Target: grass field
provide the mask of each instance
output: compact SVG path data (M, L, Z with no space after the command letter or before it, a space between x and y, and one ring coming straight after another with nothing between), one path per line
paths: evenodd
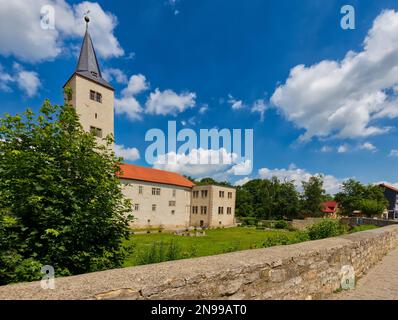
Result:
M140 257L146 252L150 251L154 243L161 243L168 244L173 243L178 247L179 251L178 259L213 255L223 253L264 247L264 243L268 243L265 246L270 246L273 240L282 238L289 241L296 242L300 242L299 238L301 233L297 231L277 230L260 230L253 228L236 227L238 228L233 228L206 230L206 236L200 237L193 237L179 236L168 233L157 233L137 235L132 235L128 243L134 245L134 251L126 260L124 266L126 267L140 264Z

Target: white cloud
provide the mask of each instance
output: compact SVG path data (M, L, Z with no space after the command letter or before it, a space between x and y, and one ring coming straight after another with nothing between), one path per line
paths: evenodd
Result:
M362 52L348 52L343 60L339 61L325 60L311 66L298 65L291 70L289 77L284 84L278 87L271 97L271 101L290 121L294 122L297 126L306 130L305 134L299 138L304 141L316 136L321 137L331 137L350 138L371 136L387 132L390 128L376 125L373 120L380 118L398 116L398 101L397 96L387 92L397 86L398 82L398 12L388 10L381 13L375 20L364 41Z
M288 169L273 169L263 168L258 170L259 176L263 179L271 179L272 177L276 177L282 181L293 181L296 187L300 190L302 189L302 181L309 181L310 177L317 174L312 174L303 169L297 168L295 165L291 164ZM323 175L323 179L324 183L323 187L327 193L334 194L338 192L343 180L338 179L331 175Z
M323 146L320 151L324 153L331 152L333 151L333 148L329 146Z
M233 110L237 110L242 109L246 107L242 100L238 100L234 98L230 93L228 96L228 102Z
M98 3L85 1L75 5L71 6L64 0L15 0L11 1L5 0L0 0L0 54L4 56L14 56L21 60L28 62L38 62L55 58L62 52L66 50L70 40L76 41L80 41L85 31L85 23L83 19L84 14L88 9L92 18L90 24L90 32L96 47L96 51L103 58L123 56L124 52L113 33L117 23L116 17L112 14L104 11ZM55 30L41 29L41 8L45 5L49 5L53 7L55 11Z
M390 152L389 156L394 157L398 157L398 149L392 149Z
M169 89L164 91L161 91L157 88L154 93L153 91L146 102L146 113L150 114L163 115L175 115L195 106L196 94L191 92L184 92L180 94L175 93L174 91Z
M115 68L107 68L102 71L102 76L106 81L110 82L114 80L118 83L120 84L124 84L127 83L127 76L122 70Z
M337 148L337 152L340 153L344 153L348 152L349 148L350 147L346 144L342 144L344 145L341 145Z
M130 76L130 78L127 87L121 91L121 97L115 99L115 111L117 115L125 114L132 120L138 120L142 119L142 114L144 111L144 109L136 98L136 94L137 95L145 91L149 88L149 84L146 80L145 76L141 74Z
M260 121L263 121L264 119L265 112L267 107L265 102L264 99L257 99L253 104L251 110L251 112L258 112L260 115Z
M251 178L247 177L244 178L239 180L238 180L233 184L236 186L242 186L244 185L248 182L252 180Z
M140 154L138 149L136 148L127 148L123 145L117 145L116 143L115 148L115 152L116 156L121 157L126 161L130 161L132 162L137 160L140 159Z
M188 175L197 178L212 177L218 180L223 180L227 179L233 175L238 175L244 172L250 174L247 169L251 169L251 161L246 161L242 163L235 163L237 160L237 155L233 153L229 153L224 147L217 150L212 150L199 148L191 150L188 154L177 154L173 152L158 156L158 160L155 162L154 167L159 169L176 172L184 175Z
M32 97L36 94L41 84L39 77L37 73L33 71L26 71L20 64L14 63L13 70L11 73L7 73L0 64L0 90L8 92L12 91L11 84L16 84L20 90L22 90L28 97Z
M208 111L209 107L208 104L204 104L200 107L199 112L200 114L204 114Z
M233 175L243 176L244 175L248 175L252 172L253 168L253 165L251 160L248 159L244 161L243 162L236 164L230 169L226 172Z
M372 143L368 142L365 142L361 144L358 148L361 150L369 151L374 152L378 151L377 150L377 149Z

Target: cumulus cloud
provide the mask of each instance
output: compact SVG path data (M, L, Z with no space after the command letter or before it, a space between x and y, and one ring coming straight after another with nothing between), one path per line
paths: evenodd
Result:
M258 171L260 178L265 179L271 179L272 177L276 177L282 181L290 181L294 182L295 186L300 190L302 189L302 181L309 181L310 177L319 173L312 174L303 169L298 168L292 164L286 169L276 169L262 168ZM338 192L343 180L338 179L331 175L323 175L324 184L323 186L327 193L334 194Z
M146 111L148 114L165 115L175 115L195 106L196 94L191 92L184 92L180 94L175 93L173 90L168 89L164 91L160 91L158 88L153 92L151 93L145 105L146 107Z
M377 150L377 149L372 143L368 142L363 142L365 143L360 144L358 148L361 150L370 151L372 152L376 152Z
M398 157L398 149L392 149L390 152L389 156L392 157Z
M37 73L33 71L28 71L23 68L20 64L14 63L12 72L6 72L0 64L0 90L8 92L12 91L12 85L14 84L29 97L31 97L35 95L41 85L41 82Z
M233 110L237 110L245 108L245 105L242 100L238 100L234 98L230 93L228 96L228 102Z
M337 148L337 152L340 153L344 153L348 152L349 148L350 147L346 144L342 144L344 145L341 145Z
M107 68L102 71L102 76L106 81L111 82L114 80L115 81L120 84L124 84L127 83L127 76L122 70L115 68Z
M362 51L358 52L349 51L341 61L324 60L311 66L298 65L292 69L286 82L276 89L271 98L271 102L289 120L293 122L300 128L305 129L305 133L299 138L303 141L316 137L329 137L350 138L371 136L388 132L390 128L377 125L374 120L387 117L393 118L398 117L398 102L397 94L393 92L398 84L398 12L391 10L382 12L375 20L364 41Z
M126 114L130 120L138 120L142 119L142 114L144 110L140 103L136 98L137 95L145 91L149 88L149 84L147 81L145 76L141 74L130 76L130 78L127 87L121 91L121 97L115 99L115 113L119 115Z
M94 42L98 55L105 58L122 56L124 52L114 34L114 30L117 24L117 18L111 13L104 11L98 3L85 1L72 6L64 0L16 0L10 1L4 0L0 0L0 54L4 56L14 56L19 59L26 62L38 62L54 58L67 49L69 41L80 41L85 31L85 23L83 19L84 13L89 10L92 17L90 24L90 32ZM41 8L46 5L53 6L55 13L55 30L41 28Z
M117 145L116 143L115 148L115 152L116 156L121 157L126 161L128 161L132 162L137 160L140 159L140 154L138 149L136 148L130 148L126 147L123 145Z
M158 156L158 160L154 163L154 167L159 169L176 172L196 178L211 177L218 179L223 180L232 175L238 175L249 168L250 168L252 162L236 163L237 155L233 153L229 153L224 147L217 150L198 148L200 149L193 149L187 154L179 154L172 152Z

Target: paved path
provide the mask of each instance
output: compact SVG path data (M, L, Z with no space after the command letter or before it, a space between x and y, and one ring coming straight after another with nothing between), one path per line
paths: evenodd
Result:
M335 294L330 299L345 300L398 300L398 249L395 249L386 255L381 262L380 262L366 273L358 282L355 290L347 291Z

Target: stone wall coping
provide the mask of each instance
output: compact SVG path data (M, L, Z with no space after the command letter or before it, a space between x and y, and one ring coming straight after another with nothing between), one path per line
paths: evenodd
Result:
M42 290L40 281L0 286L0 299L29 299L45 300L74 299L95 299L108 298L108 293L113 292L115 298L125 297L134 299L151 295L151 290L156 287L165 289L182 287L187 284L204 279L210 279L216 276L220 278L227 275L241 272L247 270L262 268L274 268L288 261L294 261L303 256L328 254L328 252L344 248L352 248L357 247L373 239L393 233L398 235L398 224L385 227L326 239L304 242L296 244L235 252L212 256L166 262L155 264L109 270L67 277L55 278L55 289Z

